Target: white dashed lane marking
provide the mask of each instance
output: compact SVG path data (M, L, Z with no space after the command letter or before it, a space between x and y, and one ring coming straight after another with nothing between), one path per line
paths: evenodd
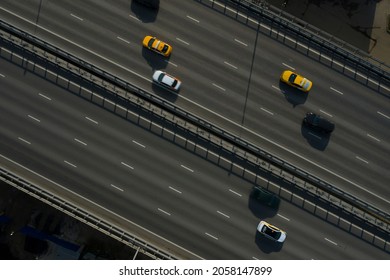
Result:
M178 41L184 43L182 44L191 45L189 43L179 38L176 38Z
M339 91L340 90L335 89L332 87L330 87L330 89L340 94L341 95L343 95L343 92Z
M234 191L230 189L229 190L229 191L236 195L241 197L242 195L241 194Z
M381 140L369 134L367 134L367 136L377 141L377 142L381 142L379 141Z
M177 189L172 187L173 186L169 186L170 189L180 194L182 194L182 192L178 190Z
M199 23L200 21L188 15L187 14L187 18L191 19L191 20L196 22Z
M88 117L84 117L91 122L96 123L94 124L98 124L98 122Z
M39 119L34 117L30 115L27 116L35 121L40 122L40 120Z
M172 215L170 213L159 208L158 207L158 211L159 211L169 216Z
M234 39L234 41L236 41L238 43L247 47L249 45L237 39Z
M117 35L117 39L118 39L128 44L130 44L130 41L129 41L118 36Z
M75 141L85 146L86 146L88 145L84 142L76 138L74 138Z
M46 99L51 101L51 98L41 93L39 93L39 97L40 96Z
M193 172L195 171L183 165L181 165L181 167L191 172Z
M231 67L231 68L238 69L238 67L236 67L236 66L225 61L224 60L224 64L225 64Z
M77 16L73 14L70 14L71 16L81 21L83 21L83 18Z
M134 140L132 140L133 143L143 148L147 147L146 146Z
M327 238L324 238L325 240L331 243L336 246L339 245L337 243Z
M388 119L390 119L390 117L387 115L379 111L377 111L377 113Z
M121 164L133 170L135 168L123 162L121 162Z
M217 88L223 91L226 91L226 89L214 83L212 85Z
M285 63L282 63L284 66L292 70L295 70L295 68Z
M356 160L357 159L367 164L370 163L368 161L358 156L356 156Z
M118 190L123 192L124 190L112 184L111 183L111 187L112 187Z
M65 160L64 161L65 163L75 168L77 168L77 166L76 165Z
M231 217L226 214L222 212L218 211L217 212L217 213L227 218L229 218Z
M216 240L218 240L218 238L206 232L205 234L210 237Z
M20 137L18 137L19 140L27 144L31 144L32 143Z

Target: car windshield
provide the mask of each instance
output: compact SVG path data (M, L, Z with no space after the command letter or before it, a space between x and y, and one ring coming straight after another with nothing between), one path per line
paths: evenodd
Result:
M289 78L289 82L291 83L295 83L294 82L297 76L296 74L291 74Z
M161 48L161 52L166 53L168 50L168 45L164 44L162 50Z
M271 228L267 226L264 226L262 230L263 233L273 238L273 239L278 240L280 238L281 234L281 232L280 231L276 231Z
M148 47L152 47L155 40L155 38L151 38L148 43Z

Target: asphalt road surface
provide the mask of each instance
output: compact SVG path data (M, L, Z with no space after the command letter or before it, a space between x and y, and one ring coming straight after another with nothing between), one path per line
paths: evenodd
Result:
M0 154L40 174L111 211L126 218L206 259L388 259L388 253L337 227L308 213L299 207L283 201L278 212L271 211L248 199L252 184L168 141L89 102L5 59L0 59L0 83L1 87L0 118L2 122L0 138ZM287 231L289 237L283 246L277 246L256 234L256 226L260 219L265 219Z
M241 18L235 19L215 11L195 1L162 1L160 9L156 12L128 1L118 1L114 4L91 1L74 2L70 1L47 2L43 1L3 1L0 10L2 18L147 90L164 97L191 112L197 114L222 127L241 136L289 162L386 211L390 208L390 192L388 188L390 163L388 159L390 132L389 128L390 114L387 95L377 92L341 73L335 71L267 36L260 34L243 23ZM304 129L301 124L303 116L308 111L319 113L332 120L336 125L336 130L329 138ZM286 69L293 69L315 82L312 91L306 95L281 85L279 81L280 73ZM155 69L162 69L180 78L184 83L178 96L151 84L151 75ZM173 45L173 54L168 60L142 48L141 43L144 36L152 34ZM389 88L383 87L379 91L389 94Z

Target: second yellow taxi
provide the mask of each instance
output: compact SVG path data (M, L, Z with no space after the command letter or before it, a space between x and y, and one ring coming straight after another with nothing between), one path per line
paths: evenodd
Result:
M313 83L311 81L304 77L294 72L289 70L285 70L281 75L280 80L283 82L304 92L309 92L312 87Z
M146 36L143 40L143 46L166 57L170 56L170 55L172 51L172 47L168 44L160 40L155 37L151 36Z

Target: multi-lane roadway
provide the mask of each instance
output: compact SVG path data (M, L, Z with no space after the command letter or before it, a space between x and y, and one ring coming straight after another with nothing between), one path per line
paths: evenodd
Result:
M122 118L91 103L20 67L2 59L0 63L2 95L0 105L0 117L3 121L0 136L0 153L3 161L9 159L51 180L117 214L196 254L199 258L214 259L383 259L388 257L387 253L287 202L283 201L278 212L272 211L249 199L251 184L210 162ZM282 248L260 237L256 232L256 226L260 219L265 219L288 231L288 239Z
M216 12L194 1L163 1L158 12L148 10L127 1L108 3L60 1L55 3L42 1L3 1L0 8L2 18L147 90L164 97L180 106L240 135L290 162L387 211L390 207L389 175L389 131L390 113L387 97L378 93L351 79L301 54L231 18ZM46 132L54 135L34 142L42 147L24 151L32 158L40 156L49 161L37 161L34 165L44 171L46 165L56 169L50 172L60 180L66 174L70 184L78 186L83 195L94 196L97 182L106 187L99 188L100 196L95 198L98 202L107 203L114 198L119 200L115 210L136 220L154 220L153 208L164 220L174 216L169 210L174 204L176 209L186 208L186 198L198 204L199 213L188 212L189 218L180 211L182 218L176 221L185 232L176 233L168 222L149 223L150 228L183 243L191 239L200 241L192 245L202 257L221 258L265 258L260 249L253 245L257 216L248 212L249 186L237 178L233 180L220 170L205 169L196 181L192 172L178 165L172 166L174 159L160 162L165 156L162 152L173 148L159 148L161 143L138 145L124 138L123 131L136 128L110 126L104 135L95 135L82 127L79 118L75 123L72 137L68 129L78 112L64 101L47 107L24 101L29 110L49 110L41 112L27 112L22 101L11 95L6 106L2 103L2 114L19 114L9 123L7 151L15 151L13 157L23 160L11 143L15 141L23 144L12 127L23 128L30 120L32 127L25 131L31 137L43 137L34 130L35 125L41 125L40 115L49 115L64 125L47 124ZM277 224L288 228L289 241L277 255L271 254L265 257L285 258L353 258L360 256L345 249L354 242L362 243L336 229L317 230L326 225L291 205L283 205L280 211L281 216L296 216L289 221L277 216L273 218ZM153 199L161 198L158 188L162 188L159 182L167 182L173 178L179 180L177 185L191 184L190 192L202 192L198 199L181 197L173 204L170 192L162 206L148 209L142 217L135 207L153 207ZM335 132L328 138L302 130L301 119L308 110L325 115L337 124ZM312 90L307 96L279 85L279 75L283 69L294 69L315 82ZM183 85L178 97L151 84L151 78L154 69L163 69L183 80ZM121 160L126 154L144 167L144 171L133 177L134 187L140 191L131 203L114 192L115 188L122 189L129 183L121 168L131 172L134 163ZM168 60L141 48L141 40L146 35L156 35L173 45L173 54ZM334 230L346 240L334 243L345 245L326 250L303 245L308 238L333 239L317 234ZM145 149L141 146L157 148L149 152L160 159L154 164L143 155L134 156L133 149ZM231 224L212 220L201 225L192 223L209 216L204 213L211 213L219 219L225 217ZM237 202L226 189L233 186L245 191ZM35 90L35 102L46 102L39 94L41 81L37 81L36 89L22 89L31 94ZM218 205L233 205L232 214L210 207ZM167 175L165 179L152 180L149 169ZM97 147L111 144L118 154ZM88 156L73 151L75 147L85 147ZM202 236L193 233L199 227L210 235ZM361 258L380 258L381 252L377 252ZM212 253L207 250L210 243L219 245ZM55 148L62 140L64 147L57 152ZM174 150L167 155L179 155L183 152ZM60 111L68 115L60 117L53 113ZM104 113L95 108L94 115L99 116ZM118 126L121 121L106 114L104 118L114 118ZM229 233L227 237L220 237L219 232ZM112 134L118 137L106 143ZM101 152L87 149L92 145ZM94 139L95 144L89 144L86 139ZM158 189L147 189L144 185L153 186ZM238 215L236 222L232 222L234 215ZM9 91L15 91L10 82ZM85 117L78 116L90 125ZM124 149L130 145L135 145L129 150ZM193 166L203 166L199 161ZM17 75L5 73L6 77Z

